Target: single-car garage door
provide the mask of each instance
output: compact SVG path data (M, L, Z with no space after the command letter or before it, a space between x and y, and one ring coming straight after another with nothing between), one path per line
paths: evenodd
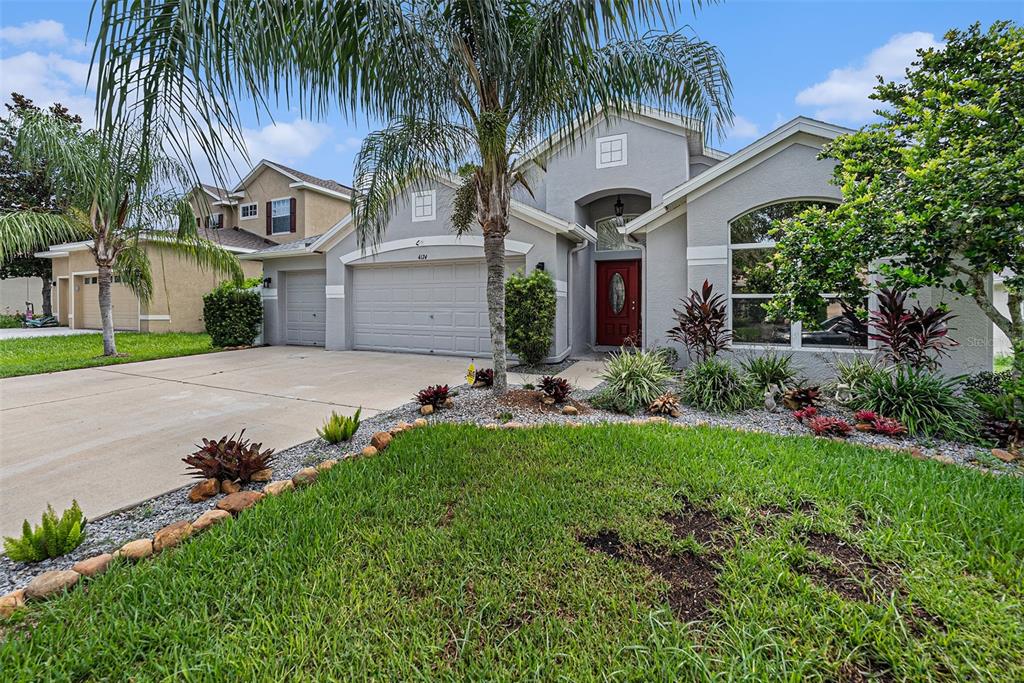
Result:
M486 268L482 258L464 261L355 267L353 280L354 346L359 349L483 356L490 354L490 338L485 286ZM524 267L524 261L519 259L507 263L507 272Z
M285 309L286 343L297 345L325 346L326 314L326 271L290 271L285 274Z
M81 276L78 280L80 288L75 313L75 327L87 329L102 329L102 321L99 305L99 297L98 276ZM116 278L111 287L112 314L115 329L126 330L139 330L139 302L133 292Z

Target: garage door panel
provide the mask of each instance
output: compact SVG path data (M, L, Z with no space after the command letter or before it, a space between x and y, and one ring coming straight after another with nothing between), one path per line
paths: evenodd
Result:
M401 264L355 268L353 280L353 303L354 347L364 349L445 353L484 356L490 353L489 319L486 306L486 268L482 259L444 264ZM507 271L511 272L524 266L522 259L508 263Z
M111 286L112 315L115 329L124 330L137 330L139 326L139 303L133 292L126 285L114 281ZM82 311L75 310L77 327L88 329L102 329L102 321L98 299L99 284L80 284L80 300Z
M325 345L326 331L326 271L294 271L285 273L285 316L286 340L288 344L320 346Z

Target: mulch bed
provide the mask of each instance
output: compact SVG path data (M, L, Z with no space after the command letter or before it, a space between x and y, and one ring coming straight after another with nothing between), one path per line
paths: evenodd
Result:
M589 404L570 398L563 403L546 404L542 401L546 396L541 390L513 389L496 399L497 405L510 409L519 409L536 413L560 414L564 406L570 405L576 408L579 414L583 415L593 411Z

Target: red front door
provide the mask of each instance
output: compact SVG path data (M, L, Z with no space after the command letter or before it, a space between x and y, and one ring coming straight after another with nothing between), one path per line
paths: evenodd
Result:
M596 309L597 320L596 341L597 345L608 345L621 346L630 337L638 346L640 342L640 260L624 260L622 261L597 261L596 266Z

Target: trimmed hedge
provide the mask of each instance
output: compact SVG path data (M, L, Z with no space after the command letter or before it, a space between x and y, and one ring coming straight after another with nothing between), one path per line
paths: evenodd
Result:
M556 312L556 293L554 281L546 271L534 270L529 276L519 272L513 273L506 282L506 331L508 348L526 365L535 366L545 358L551 345Z
M217 347L251 346L261 331L263 320L263 306L259 291L254 289L242 289L230 282L224 282L214 290L204 295L204 317L206 329L212 340L212 344Z

